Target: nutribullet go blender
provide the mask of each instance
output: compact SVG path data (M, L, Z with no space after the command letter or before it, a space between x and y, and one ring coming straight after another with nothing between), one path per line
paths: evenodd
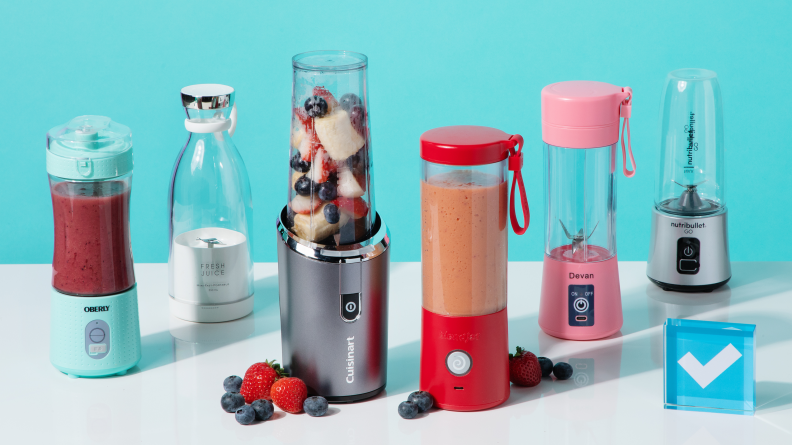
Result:
M199 84L182 88L181 97L187 116L184 123L189 135L175 162L169 192L169 289L171 314L191 322L222 322L241 318L252 312L254 300L252 249L250 226L252 219L252 206L250 184L244 163L231 138L236 128L235 90L231 87L217 84Z
M50 360L55 367L71 377L96 377L124 374L140 361L141 345L137 296L130 239L129 214L133 160L131 130L103 116L80 116L61 126L51 129L47 134L46 162L52 197L54 224L54 248L52 274L50 346Z
M546 231L539 323L544 332L555 337L574 340L590 340L606 337L620 330L623 321L616 250L616 198L614 188L620 117L624 119L624 126L628 139L632 92L630 88L592 81L569 81L547 85L541 92L542 116L542 136L544 143ZM626 170L627 156L622 134L623 171L626 177L633 177L635 170L631 147L628 154L634 170Z
M649 279L664 290L687 292L709 292L725 284L731 278L727 226L727 211L724 198L725 178L725 153L721 94L717 73L702 69L679 69L668 74L661 105L660 148L656 184L655 205L652 214L652 227L647 275Z
M507 207L510 208L512 226L517 234L523 234L529 223L528 206L521 174L523 138L494 128L475 126L451 126L428 130L420 137L420 154L422 161L421 196L422 236L422 323L420 389L430 392L439 408L457 411L470 411L486 409L504 403L509 398L507 293L508 229ZM515 186L519 186L525 226L519 227L515 209ZM508 170L514 171L510 207L507 194Z
M287 372L305 381L310 393L324 396L329 402L352 402L374 396L385 387L386 377L389 248L391 235L375 210L372 171L372 149L369 127L366 73L368 61L365 55L343 51L316 51L297 55L293 59L292 129L288 181L288 202L277 219L279 278L283 363Z

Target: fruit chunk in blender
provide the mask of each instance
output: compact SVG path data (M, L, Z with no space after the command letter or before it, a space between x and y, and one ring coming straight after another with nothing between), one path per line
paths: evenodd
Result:
M293 172L291 177L290 208L295 214L289 218L293 222L292 229L297 235L309 241L333 244L344 244L364 239L370 233L370 218L367 192L368 184L368 165L365 112L361 101L357 95L350 93L343 95L340 104L328 90L322 87L314 87L312 95L303 101L302 106L293 108L292 148L300 152L293 155L290 161ZM329 213L332 223L327 220L328 210L333 210ZM331 237L339 232L341 237Z

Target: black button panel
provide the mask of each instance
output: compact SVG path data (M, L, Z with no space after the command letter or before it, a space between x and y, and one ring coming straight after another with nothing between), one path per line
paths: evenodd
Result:
M695 238L684 237L678 239L677 248L677 272L681 274L697 274L700 269L700 254L700 244L699 240Z
M360 293L349 293L347 294L341 294L341 318L346 322L355 322L359 317L361 312L360 303Z
M568 302L569 326L594 326L594 285L568 285Z

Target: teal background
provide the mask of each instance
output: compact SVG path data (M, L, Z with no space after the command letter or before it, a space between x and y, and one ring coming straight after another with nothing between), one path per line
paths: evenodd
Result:
M634 88L632 139L638 170L634 179L618 178L618 247L620 260L647 260L657 147L659 102L666 72L683 67L709 68L719 73L725 104L727 163L726 203L729 209L732 261L788 260L791 244L786 234L790 216L790 98L792 94L792 1L653 1L565 2L383 1L102 1L4 1L0 6L0 160L0 234L6 241L0 251L0 263L48 263L52 254L52 214L45 164L45 133L79 114L105 115L132 128L135 154L132 220L133 248L136 262L167 262L167 193L173 162L186 139L179 90L194 83L224 83L236 88L240 122L234 140L247 165L253 192L255 261L276 261L274 218L286 199L292 55L315 49L350 49L370 56L369 78L377 208L392 230L394 261L420 260L419 174L418 137L432 127L457 124L487 125L523 135L526 141L524 174L534 220L525 236L510 235L511 260L541 260L543 249L543 188L539 92L544 85L562 80L597 80Z

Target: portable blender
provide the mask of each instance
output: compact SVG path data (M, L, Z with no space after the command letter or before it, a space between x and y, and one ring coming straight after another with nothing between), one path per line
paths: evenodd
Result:
M656 184L655 206L652 215L652 227L647 275L649 279L664 290L687 292L709 292L725 284L731 278L727 226L727 211L724 198L725 178L725 151L723 131L722 100L716 72L702 69L679 69L668 74L661 104L660 150Z
M372 150L369 128L366 71L368 62L365 55L343 51L316 51L297 55L293 59L292 127L288 182L288 203L282 210L276 222L278 237L279 285L283 362L287 372L304 380L310 393L323 396L330 402L352 402L374 396L386 385L388 281L390 234L375 210L372 171Z
M459 411L483 410L505 402L509 396L507 294L508 229L507 169L513 171L510 212L512 225L516 233L523 234L529 223L529 211L521 174L523 138L494 128L475 126L451 126L428 130L420 137L420 154L422 161L421 196L422 232L422 286L423 290L420 389L431 393L438 408ZM520 188L525 227L519 227L515 209L515 186Z
M169 192L170 247L169 262L169 288L171 313L184 320L196 322L222 322L242 318L253 311L253 264L251 254L250 226L252 217L252 208L250 184L243 160L231 139L236 127L235 91L232 87L214 84L203 84L184 87L181 92L182 103L186 111L185 127L190 132L187 142L176 159Z
M71 377L96 377L124 374L140 361L141 347L138 307L129 229L129 209L133 163L131 129L102 116L81 116L48 131L46 159L53 205L54 227L54 245L51 301L50 360L57 369Z
M542 116L542 136L544 143L546 231L539 323L545 333L559 338L575 340L590 340L606 337L620 330L623 321L616 251L616 201L614 186L620 117L624 117L624 129L629 143L629 123L632 95L632 89L595 81L569 81L547 85L541 92ZM631 147L628 151L633 171L627 170L627 152L622 138L623 171L626 177L633 177L635 165Z

